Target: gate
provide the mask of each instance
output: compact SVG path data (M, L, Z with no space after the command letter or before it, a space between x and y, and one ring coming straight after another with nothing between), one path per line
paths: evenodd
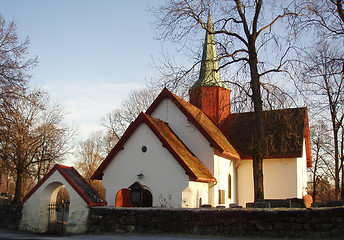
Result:
M48 228L48 232L49 234L58 235L62 235L65 233L68 220L69 206L70 203L62 200L61 202L50 203L49 206L49 213Z

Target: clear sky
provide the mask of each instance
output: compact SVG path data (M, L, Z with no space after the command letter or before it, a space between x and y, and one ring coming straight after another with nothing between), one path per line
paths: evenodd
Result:
M152 13L146 11L147 6L155 6L162 3L158 0L132 0L128 1L120 0L0 0L0 13L9 23L12 19L16 22L18 35L23 39L28 36L31 42L30 47L30 54L39 58L39 66L32 71L33 76L30 83L32 87L44 89L48 92L53 102L59 102L70 113L66 119L79 125L80 138L85 139L91 131L102 129L98 121L107 113L119 106L120 102L127 96L129 90L141 88L146 86L146 82L155 77L156 71L153 67L152 57L157 56L160 50L160 43L153 39L155 35L150 23L154 20Z

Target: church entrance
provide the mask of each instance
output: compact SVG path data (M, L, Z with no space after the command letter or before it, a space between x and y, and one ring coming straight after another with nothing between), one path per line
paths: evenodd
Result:
M43 233L61 234L66 232L71 233L77 233L86 231L89 208L88 206L104 206L108 204L87 182L73 167L69 167L57 164L35 185L23 199L22 218L19 225L19 229Z
M130 202L130 198L131 190L126 188L125 189L121 189L116 195L116 201L115 206L118 207L134 207L134 205Z
M152 207L152 195L150 191L148 189L144 189L143 192L142 203L142 207Z
M66 228L68 221L70 198L69 193L63 184L59 182L53 182L48 185L44 188L41 204L40 226L42 232L46 232L50 234L57 235L61 235L66 232Z
M56 235L61 235L65 233L68 220L69 209L70 201L69 194L67 190L63 184L59 189L57 195L55 203L54 201L50 202L49 207L49 214L48 229L48 233Z
M138 182L136 182L133 184L128 188L121 189L116 195L115 204L116 207L152 207L153 200L152 195L149 189Z

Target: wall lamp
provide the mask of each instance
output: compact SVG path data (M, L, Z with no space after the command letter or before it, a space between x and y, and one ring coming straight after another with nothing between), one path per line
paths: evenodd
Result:
M142 172L137 175L138 179L142 179L144 176L143 171L140 171Z

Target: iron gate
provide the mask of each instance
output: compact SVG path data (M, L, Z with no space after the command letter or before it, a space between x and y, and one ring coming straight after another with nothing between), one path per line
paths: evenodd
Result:
M50 203L49 206L49 210L48 229L48 233L56 235L62 235L65 233L68 220L69 206L69 202L62 201L60 202Z

